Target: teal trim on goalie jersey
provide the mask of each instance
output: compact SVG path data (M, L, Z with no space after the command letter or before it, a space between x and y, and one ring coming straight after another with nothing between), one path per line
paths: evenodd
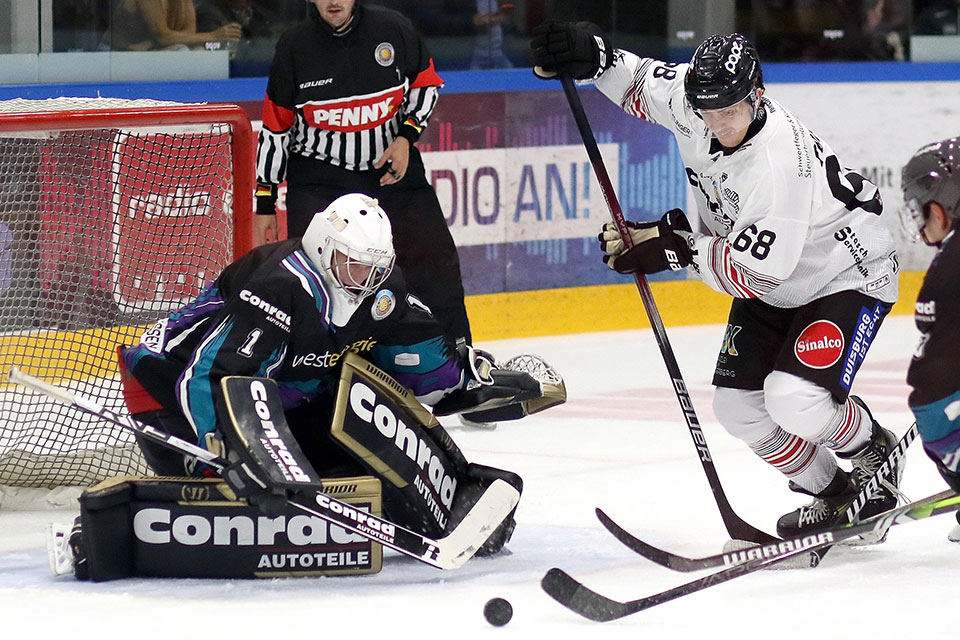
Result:
M282 266L298 277L304 287L314 299L318 311L327 327L331 326L331 319L332 307L329 293L321 275L313 268L312 263L303 249L296 251L281 262Z
M960 430L960 415L952 420L947 415L947 407L954 403L960 403L960 389L958 391L943 399L923 406L911 407L916 419L920 434L925 443L939 441L954 432ZM960 404L952 410L953 414L960 413Z
M416 344L403 346L393 346L375 345L371 351L371 361L379 367L388 371L409 374L426 374L431 373L444 366L449 362L445 340L441 337L436 337ZM409 365L396 363L397 355L417 355L417 363Z
M181 405L197 432L198 442L203 444L205 435L213 431L216 426L215 402L209 377L215 360L233 325L232 318L227 318L200 346L193 360L188 366L183 375L186 379L185 392L186 397L179 396Z

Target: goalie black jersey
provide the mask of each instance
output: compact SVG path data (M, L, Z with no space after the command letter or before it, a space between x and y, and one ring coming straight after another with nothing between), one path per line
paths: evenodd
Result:
M391 374L422 401L432 404L446 393L463 385L465 378L454 347L446 340L428 308L406 289L401 272L396 268L379 289L361 303L343 327L332 323L332 291L303 251L299 238L258 247L229 266L190 303L159 321L142 335L140 343L121 352L127 369L158 403L168 409L181 410L196 431L199 441L216 427L215 405L220 395L220 379L229 375L267 377L277 381L284 409L291 409L325 396L334 399L343 355L354 351Z
M907 381L912 388L908 403L915 415L925 449L952 471L957 472L960 466L960 360L960 243L954 231L944 240L925 277L915 306L915 319L921 338L908 370Z

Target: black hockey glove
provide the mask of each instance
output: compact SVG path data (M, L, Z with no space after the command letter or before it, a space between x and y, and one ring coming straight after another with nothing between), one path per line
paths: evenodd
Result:
M534 72L540 79L552 79L559 75L565 75L578 79L594 79L613 64L613 52L610 42L597 25L589 22L572 23L550 20L536 27L533 31L534 37L530 42L535 66Z
M691 228L683 211L679 209L673 209L664 214L660 221L651 223L640 223L626 222L630 230L632 246L628 249L615 225L607 222L598 237L604 254L603 260L606 265L620 273L632 273L653 274L668 270L679 270L689 265L692 261L693 253L684 234L691 233Z
M256 190L256 211L257 215L276 215L277 189L277 185L258 183Z

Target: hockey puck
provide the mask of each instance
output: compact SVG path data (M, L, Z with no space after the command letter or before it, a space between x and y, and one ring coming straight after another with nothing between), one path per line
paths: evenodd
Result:
M513 612L511 604L505 599L497 597L491 599L485 604L483 612L488 623L497 627L506 625L511 620Z

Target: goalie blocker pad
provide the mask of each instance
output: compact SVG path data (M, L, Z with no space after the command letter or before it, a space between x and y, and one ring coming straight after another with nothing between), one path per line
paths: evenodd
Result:
M463 454L433 415L406 389L385 372L353 353L348 353L343 362L331 430L332 437L351 453L373 474L383 480L384 510L394 522L432 537L441 537L448 525L459 481L468 466Z
M343 364L331 432L332 436L383 481L383 509L393 521L432 537L439 537L453 529L495 479L503 479L521 492L523 482L517 474L467 462L462 453L434 416L406 389L385 372L355 354L348 353ZM476 555L487 555L499 552L509 539L515 524L512 512L490 535Z
M266 515L257 507L234 498L232 490L221 479L136 478L120 477L102 482L81 494L81 547L90 581L102 581L131 577L224 578L266 578L304 576L370 574L381 571L382 545L288 506L276 514ZM323 479L324 493L376 515L381 515L380 481L373 477L362 476L350 478Z
M322 482L293 436L286 421L281 399L275 381L267 378L228 376L220 380L223 402L217 406L219 431L226 443L228 458L233 464L222 472L223 477L240 497L257 496L263 506L268 503L274 509L282 500L264 500L262 496L271 494L275 498L284 498L288 493L308 489L316 491L322 490Z

